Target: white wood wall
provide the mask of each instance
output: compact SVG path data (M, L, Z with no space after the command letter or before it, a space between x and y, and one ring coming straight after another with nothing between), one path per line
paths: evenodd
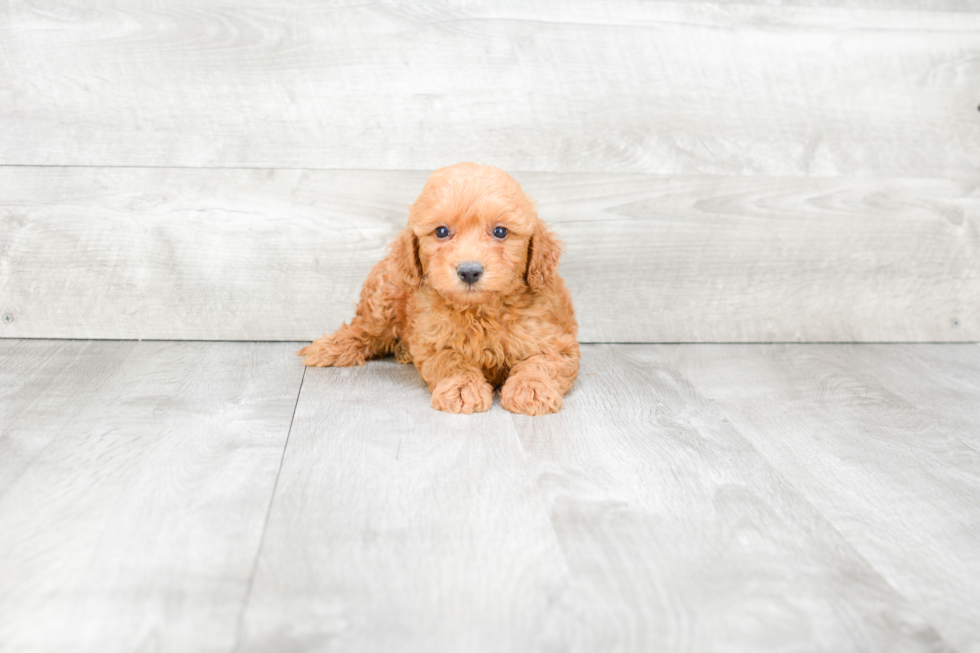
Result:
M561 270L572 288L585 342L918 341L980 340L980 1L930 0L766 3L552 2L321 3L317 2L77 2L0 3L0 312L14 319L0 325L1 337L237 339L310 339L350 318L361 281L405 216L429 171L463 159L492 163L513 172L569 245Z

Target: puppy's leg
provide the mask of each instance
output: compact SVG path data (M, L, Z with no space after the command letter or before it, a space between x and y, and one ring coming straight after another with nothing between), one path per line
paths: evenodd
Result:
M349 325L345 324L333 334L325 335L297 352L298 355L303 357L303 363L308 366L333 366L344 367L364 365L367 359L384 355L384 349L363 325L363 321L356 316Z
M432 394L431 406L435 409L452 413L464 413L483 412L491 409L493 398L493 388L486 380L481 370L456 350L439 350L431 356L415 361L420 374L429 387Z
M382 259L371 271L362 289L360 301L354 318L349 325L345 324L333 334L324 336L297 352L306 366L339 366L344 367L364 365L366 360L386 355L393 350L397 341L395 323L395 289L387 282L388 259Z
M576 346L574 354L534 355L520 362L513 367L500 392L502 407L511 412L529 415L542 415L557 412L563 406L563 395L570 389L579 369L579 358Z

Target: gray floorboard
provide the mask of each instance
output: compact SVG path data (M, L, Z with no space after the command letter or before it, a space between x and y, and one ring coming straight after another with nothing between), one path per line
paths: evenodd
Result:
M244 624L241 651L395 651L544 650L550 634L543 628L563 590L566 568L548 516L535 488L510 414L498 407L478 416L449 415L431 410L428 391L414 368L386 360L352 370L312 369L307 372Z
M921 615L876 572L752 444L684 378L685 368L668 363L655 346L593 346L583 350L583 377L565 410L549 422L518 417L523 441L570 568L571 589L565 599L572 608L565 637L570 650L593 651L944 650L946 646Z
M274 344L3 341L0 350L0 651L230 651L260 539L303 371L289 355L294 346Z
M949 643L961 651L980 651L980 427L975 419L980 401L980 347L975 345L827 346L704 346L659 350L667 361L679 368L692 383L826 518L896 589L915 603Z
M582 372L561 413L541 419L510 415L496 404L489 413L460 417L434 412L415 369L386 360L351 369L302 369L291 344L3 341L0 349L0 651L190 651L976 651L980 645L978 515L980 476L974 421L980 397L980 347L973 345L585 345Z

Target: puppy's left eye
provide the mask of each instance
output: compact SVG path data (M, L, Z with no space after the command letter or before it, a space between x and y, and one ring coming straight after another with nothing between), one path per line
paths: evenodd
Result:
M501 226L497 226L493 231L493 236L496 238L501 239L505 238L508 234L508 229Z
M435 229L435 234L437 238L442 239L447 238L450 234L449 229L444 226L440 226Z

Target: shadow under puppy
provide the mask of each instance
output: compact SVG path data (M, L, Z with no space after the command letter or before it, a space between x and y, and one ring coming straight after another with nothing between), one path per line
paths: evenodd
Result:
M576 338L577 328L570 295L556 270L562 249L516 181L497 167L462 163L433 172L410 211L408 225L392 242L387 256L373 267L363 287L354 319L331 335L320 338L298 352L307 366L355 366L394 352L399 362L414 364L432 392L432 408L453 413L483 412L491 408L494 388L500 388L501 406L512 412L537 416L558 411L578 372L580 353Z

